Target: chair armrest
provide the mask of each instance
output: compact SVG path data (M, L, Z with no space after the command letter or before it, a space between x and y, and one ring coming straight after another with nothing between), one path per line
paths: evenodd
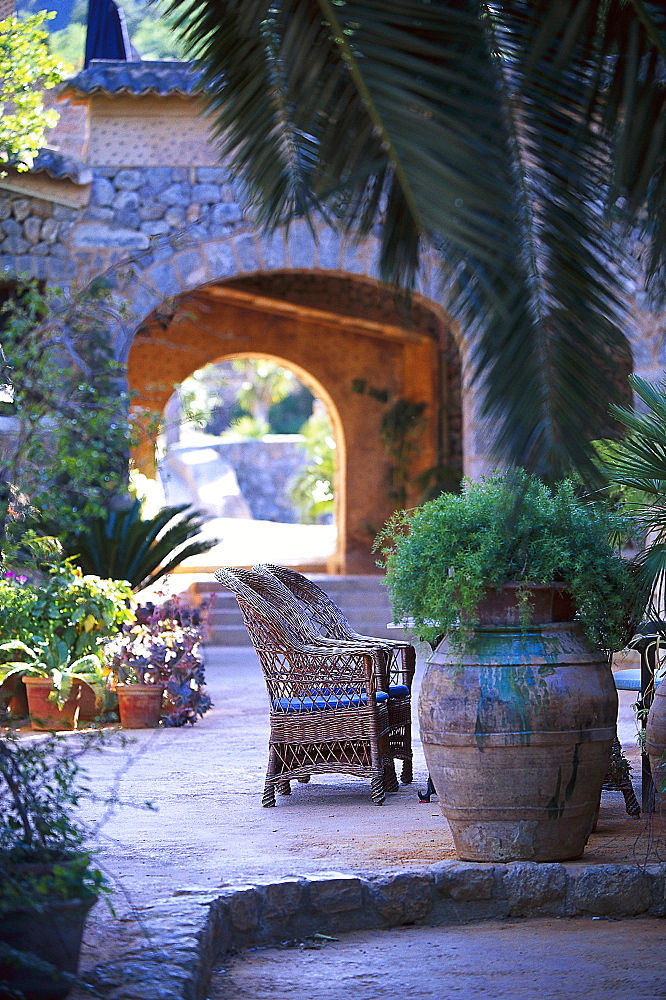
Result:
M307 677L307 684L330 686L349 684L362 684L369 695L379 691L388 692L389 683L385 659L380 652L357 644L337 642L324 644L301 644L285 654L302 679Z

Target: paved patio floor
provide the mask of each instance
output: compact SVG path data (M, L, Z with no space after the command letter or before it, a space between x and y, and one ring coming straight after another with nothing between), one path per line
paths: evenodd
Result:
M116 885L114 904L118 919L112 918L101 904L93 911L88 925L82 966L94 965L141 931L136 918L142 908L181 889L196 886L207 888L324 871L356 873L421 867L455 856L451 835L436 803L419 804L416 790L425 786L427 772L420 744L415 742L415 781L391 795L380 808L371 803L368 783L352 776L315 776L309 785L295 785L291 797L278 797L277 807L265 810L261 804L268 734L267 698L258 662L252 648L207 648L206 655L207 682L215 707L192 728L137 731L135 744L90 757L88 767L95 789L102 795L115 788L122 799L138 804L151 799L157 811L125 806L108 817L99 832L100 863ZM604 793L598 826L579 864L626 863L639 865L666 860L666 823L659 814L631 820L625 813L621 793ZM640 774L630 693L621 692L620 735Z
M303 949L259 949L224 958L213 973L209 993L210 1000L395 1000L469 1000L573 1000L582 996L587 1000L662 1000L666 994L666 966L664 962L664 921L655 918L614 921L579 919L504 920L461 926L423 927L399 927L386 931L368 931L342 935L336 941L308 942Z

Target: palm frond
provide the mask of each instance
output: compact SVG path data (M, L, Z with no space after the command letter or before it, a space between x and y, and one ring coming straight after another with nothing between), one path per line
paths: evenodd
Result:
M540 30L532 45L529 70L532 75L542 74L544 58L549 53L553 87L560 87L562 76L574 61L587 67L586 89L582 99L587 112L584 124L609 145L613 167L610 185L598 194L605 197L609 210L619 209L627 228L639 231L647 251L644 255L652 288L663 301L666 285L666 6L647 0L609 0L601 5L597 0L566 0L556 3L545 0L533 0L529 7L539 7Z
M618 174L614 171L610 97L596 99L609 87L605 45L615 52L601 12L619 4L509 0L496 4L457 0L278 0L169 0L169 10L181 13L184 37L204 66L221 150L245 183L264 223L273 226L322 207L351 233L380 232L382 275L408 287L414 280L423 244L434 244L441 256L446 302L475 347L476 377L486 391L485 412L497 429L497 457L528 467L551 481L576 468L589 479L596 475L589 442L607 429L607 402L616 392L615 369L629 365L629 351L621 330L624 317L621 260L625 251L605 212Z

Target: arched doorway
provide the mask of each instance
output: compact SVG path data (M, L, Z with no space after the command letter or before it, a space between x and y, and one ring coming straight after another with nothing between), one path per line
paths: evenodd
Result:
M455 473L461 470L460 366L457 349L446 315L433 303L415 294L408 304L376 280L337 272L282 271L253 273L201 286L165 302L148 316L134 336L128 359L128 380L139 404L160 413L175 385L206 363L228 356L275 357L315 385L334 417L338 442L338 555L332 571L344 573L377 573L371 542L395 507L416 504L421 496L420 476L434 468L448 467ZM137 453L137 462L147 468L153 460L150 446ZM401 482L398 501L394 483Z
M320 574L339 564L337 540L341 537L339 505L335 501L345 474L335 456L345 452L341 419L327 392L308 373L277 357L248 353L224 356L195 373L179 386L168 401L158 441L156 492L166 504L188 503L208 517L203 534L221 542L205 556L205 570L228 565L248 565L263 561L282 563Z

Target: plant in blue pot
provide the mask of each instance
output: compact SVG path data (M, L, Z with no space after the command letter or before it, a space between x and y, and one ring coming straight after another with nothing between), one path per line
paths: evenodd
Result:
M460 494L445 494L412 511L396 513L377 542L385 561L395 617L413 619L415 633L436 647L429 660L418 703L421 736L430 772L460 857L469 860L563 860L580 856L594 823L616 727L617 696L610 669L610 653L625 646L645 600L634 568L614 546L630 526L613 508L579 498L574 483L563 482L552 488L519 469L466 484Z

